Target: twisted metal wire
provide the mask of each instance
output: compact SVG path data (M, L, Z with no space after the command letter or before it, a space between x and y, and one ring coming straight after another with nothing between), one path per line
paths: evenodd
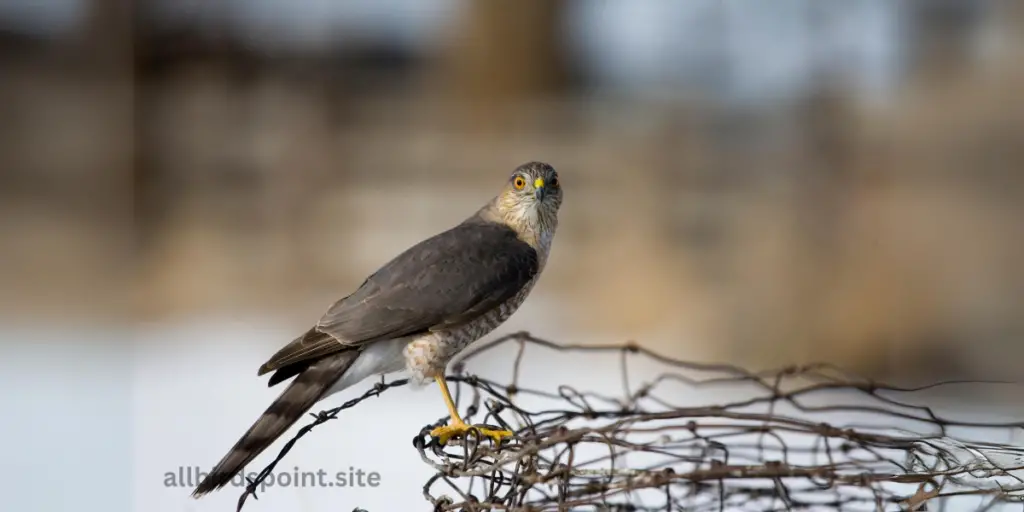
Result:
M616 345L564 345L517 332L468 351L455 365L449 378L458 396L470 396L466 422L483 413L479 423L515 431L515 438L496 445L472 429L466 437L441 446L428 432L448 419L424 426L412 443L423 462L435 470L422 489L425 500L436 511L529 510L687 511L764 510L928 510L932 505L953 510L986 510L1014 502L1024 510L1024 446L970 439L953 431L970 429L989 439L1024 428L1024 422L992 422L952 419L914 401L919 394L959 385L1017 385L1001 381L946 381L919 387L899 387L857 378L828 363L792 367L756 373L731 365L694 363L670 358L631 343ZM522 386L519 374L527 349L577 353L578 360L597 353L617 353L621 359L622 396L608 396L563 385L553 392ZM248 486L239 499L238 511L300 438L342 411L408 382L403 379L379 383L359 397L319 414L283 447L278 455ZM466 373L467 365L485 353L506 344L517 344L512 380L508 385ZM674 405L670 386L682 386L690 395L721 397L726 390L740 398L699 406ZM641 357L664 367L664 371L632 389L628 361ZM516 404L527 399L546 408L527 408Z

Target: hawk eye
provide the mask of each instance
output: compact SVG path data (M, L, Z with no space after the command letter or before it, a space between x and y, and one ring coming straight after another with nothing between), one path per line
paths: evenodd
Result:
M557 176L553 176L548 182L550 186L555 187L559 186L559 181Z
M525 186L526 182L524 178L521 176L516 176L514 179L513 184L516 189L521 189Z

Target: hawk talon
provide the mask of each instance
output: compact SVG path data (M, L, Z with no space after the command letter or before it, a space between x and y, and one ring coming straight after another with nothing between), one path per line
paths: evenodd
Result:
M447 385L444 375L435 375L435 379L439 386L449 412L451 419L451 424L437 427L430 432L431 437L438 438L440 446L446 444L449 439L456 436L463 436L469 431L473 429L477 430L481 436L487 436L494 440L495 444L500 445L502 438L514 436L512 432L508 430L495 430L481 426L472 426L467 424L459 414Z
M469 425L463 422L455 422L455 423L434 428L430 433L431 436L438 439L439 444L444 445L453 437L464 436L471 430L475 429L479 432L480 436L485 436L491 438L497 446L501 444L502 439L514 436L513 432L506 430L496 430L477 425Z

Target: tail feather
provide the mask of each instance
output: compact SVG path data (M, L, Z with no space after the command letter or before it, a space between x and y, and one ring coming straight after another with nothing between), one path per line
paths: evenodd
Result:
M324 394L347 370L358 355L358 350L349 350L327 356L315 361L299 374L256 421L197 487L191 496L198 498L229 483L234 476L271 444L311 408Z

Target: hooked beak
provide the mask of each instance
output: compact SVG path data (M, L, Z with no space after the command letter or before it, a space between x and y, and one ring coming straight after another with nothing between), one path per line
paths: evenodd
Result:
M545 184L543 178L537 178L534 183L535 193L535 197L537 201L542 201L546 193Z

